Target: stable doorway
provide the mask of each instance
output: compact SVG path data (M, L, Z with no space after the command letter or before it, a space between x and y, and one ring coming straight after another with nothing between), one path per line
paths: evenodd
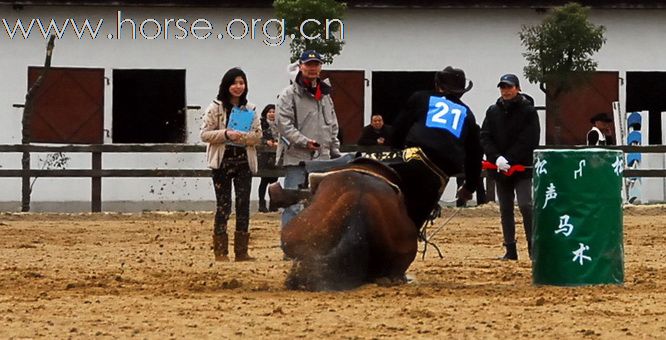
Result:
M113 122L112 139L114 143L183 143L186 139L186 113L185 70L154 70L150 69L132 70L124 70L114 69L113 74Z

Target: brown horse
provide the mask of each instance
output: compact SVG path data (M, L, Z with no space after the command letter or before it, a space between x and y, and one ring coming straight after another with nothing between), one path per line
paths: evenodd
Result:
M384 278L390 282L403 281L405 272L416 256L418 231L407 213L400 187L400 178L391 168L371 159L358 159L348 165L320 176L311 177L310 186L313 193L309 205L283 228L281 235L285 254L295 260L293 268L287 279L287 286L292 289L323 290L336 290L353 288L362 284Z

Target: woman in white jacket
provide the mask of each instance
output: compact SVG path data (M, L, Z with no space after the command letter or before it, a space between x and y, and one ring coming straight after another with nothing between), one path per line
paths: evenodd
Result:
M257 172L257 154L255 146L260 143L261 135L260 119L255 106L247 101L248 88L246 74L239 68L232 68L226 72L221 81L217 97L206 109L201 130L201 140L207 143L207 163L211 169L217 204L214 223L213 246L216 261L228 261L228 245L227 222L231 212L231 187L233 182L236 199L236 228L234 238L234 252L236 261L246 261L255 259L248 255L249 231L249 204L252 174ZM249 119L241 119L230 121L232 114L236 117L252 117ZM234 125L235 129L228 125Z

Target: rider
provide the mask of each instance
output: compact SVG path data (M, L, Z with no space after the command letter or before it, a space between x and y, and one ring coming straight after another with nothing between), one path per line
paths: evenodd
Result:
M409 99L404 109L394 122L394 131L390 142L396 147L419 147L422 153L410 153L424 161L418 162L412 161L391 165L401 176L404 186L403 191L408 212L416 227L420 229L437 206L440 197L450 177L464 172L466 180L457 193L457 199L464 201L470 200L477 186L481 170L482 151L479 136L479 127L471 110L461 99L462 95L472 87L472 83L465 89L466 78L463 70L447 66L444 70L436 72L434 82L434 90L416 92Z

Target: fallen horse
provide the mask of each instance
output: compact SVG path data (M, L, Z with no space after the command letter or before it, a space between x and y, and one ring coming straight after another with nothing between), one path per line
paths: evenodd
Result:
M348 164L324 173L310 174L309 183L311 195L304 210L284 227L281 234L283 249L286 255L295 261L286 283L288 288L311 290L339 290L353 288L365 283L377 281L390 284L405 282L405 273L415 258L420 227L410 215L405 201L403 177L392 168L375 160L364 158L358 158ZM435 191L417 211L432 211L447 181L435 174ZM415 166L422 166L421 160L413 159ZM421 178L423 183L431 186L433 182ZM303 198L303 194L297 194L289 199ZM272 194L277 194L274 187Z

